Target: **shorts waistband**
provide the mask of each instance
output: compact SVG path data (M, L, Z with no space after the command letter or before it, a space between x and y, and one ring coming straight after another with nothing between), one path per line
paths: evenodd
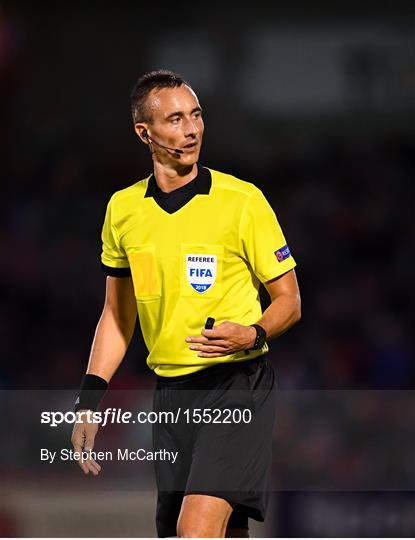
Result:
M165 377L156 374L156 379L157 387L173 386L178 383L193 381L218 374L227 369L249 366L253 366L264 363L267 357L267 353L264 353L253 359L234 362L226 362L217 364L189 374L172 377Z

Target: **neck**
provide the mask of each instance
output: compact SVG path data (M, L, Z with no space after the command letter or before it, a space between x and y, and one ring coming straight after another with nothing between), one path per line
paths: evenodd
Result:
M154 162L154 176L159 187L163 191L168 193L190 182L197 176L198 172L197 162L191 165L176 169L164 164L158 162Z

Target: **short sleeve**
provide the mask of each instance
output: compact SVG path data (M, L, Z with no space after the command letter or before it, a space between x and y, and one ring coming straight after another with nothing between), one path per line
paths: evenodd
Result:
M249 196L242 211L240 223L240 248L242 256L248 261L253 271L262 283L275 278L294 268L296 264L288 246L276 216L274 212L261 190L255 189Z
M131 275L128 258L120 243L118 233L113 222L113 199L111 199L107 206L105 218L102 230L102 245L101 264L102 268L108 275L116 277L127 277Z

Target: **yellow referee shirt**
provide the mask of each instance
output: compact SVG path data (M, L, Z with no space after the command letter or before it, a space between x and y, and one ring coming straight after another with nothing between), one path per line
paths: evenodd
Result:
M197 357L198 351L190 350L185 338L192 335L199 335L208 317L214 317L216 325L226 321L249 325L258 321L262 314L258 290L261 282L266 282L294 268L296 264L290 252L274 212L261 191L253 184L199 165L197 178L168 194L161 191L152 175L114 194L108 204L102 232L102 266L110 276L132 275L142 333L149 352L147 364L156 374L169 377L192 373L218 363L248 360L268 351L267 344L260 350L241 351L227 356L212 358ZM168 201L172 194L179 199L179 208L170 207Z

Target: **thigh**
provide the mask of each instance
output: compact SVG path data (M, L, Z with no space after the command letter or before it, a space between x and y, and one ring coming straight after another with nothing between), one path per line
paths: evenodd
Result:
M153 461L157 487L156 529L159 537L167 537L176 536L177 521L179 516L191 463L191 457L189 441L189 433L184 424L164 423L157 422L152 425L153 445L153 451L165 450L171 453L177 453L177 458L174 463L169 460L157 460ZM175 412L179 406L180 393L176 393L168 388L155 390L153 402L153 408L154 412L167 411Z
M175 460L165 459L154 460L154 464L157 486L159 491L184 491L186 485L191 463L192 455L191 449L192 445L192 434L182 415L178 415L178 422L171 421L170 417L166 417L166 421L162 420L152 424L153 452L164 451L176 456ZM173 413L174 416L182 406L182 396L180 392L170 388L162 388L155 391L153 402L153 410L158 413L163 412Z
M244 510L247 516L263 521L267 507L268 475L272 458L272 439L275 420L275 375L271 364L266 362L258 366L242 366L235 375L235 384L228 385L225 393L220 396L219 408L247 412L243 420L239 412L234 416L230 415L228 423L208 423L200 425L194 445L193 457L185 494L207 494L221 497Z
M165 537L177 537L177 523L180 512L184 494L183 492L175 491L160 491L159 489L157 497L156 520L156 525L157 533L160 538Z

